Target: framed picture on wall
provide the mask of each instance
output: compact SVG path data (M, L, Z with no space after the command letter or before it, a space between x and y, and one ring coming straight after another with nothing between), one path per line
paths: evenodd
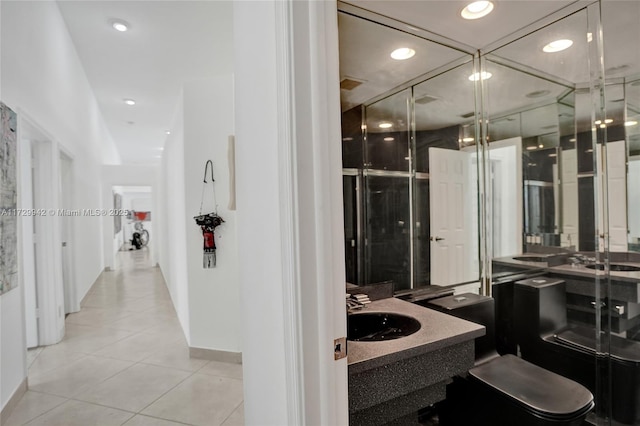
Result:
M4 213L0 215L0 272L0 295L18 286L17 233L17 218L15 213L17 205L17 120L16 113L4 104L0 102L0 212Z
M114 192L114 209L116 213L120 212L122 208L122 198L121 194L117 193ZM122 229L122 218L119 214L115 214L114 217L114 234L118 234Z

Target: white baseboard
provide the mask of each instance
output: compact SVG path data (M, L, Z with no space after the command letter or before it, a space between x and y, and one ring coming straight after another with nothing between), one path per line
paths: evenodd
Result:
M232 352L216 350L202 348L190 347L190 357L193 358L211 360L231 363L242 364L242 352Z
M26 377L18 387L14 393L0 413L0 425L5 424L12 412L28 389L28 380Z

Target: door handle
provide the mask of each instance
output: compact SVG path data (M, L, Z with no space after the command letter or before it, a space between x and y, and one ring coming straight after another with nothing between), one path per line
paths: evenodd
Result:
M437 237L435 237L431 236L433 237L430 237L430 241L441 241L445 239L443 238L435 236Z

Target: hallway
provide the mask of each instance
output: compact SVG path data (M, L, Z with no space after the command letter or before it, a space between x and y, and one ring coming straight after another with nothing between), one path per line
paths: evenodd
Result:
M148 250L118 252L121 269L102 273L83 301L81 311L65 318L66 336L58 345L28 350L28 377L29 389L13 411L5 425L87 426L91 425L162 426L180 425L233 426L244 424L242 374L242 365L192 358L159 268L149 268Z

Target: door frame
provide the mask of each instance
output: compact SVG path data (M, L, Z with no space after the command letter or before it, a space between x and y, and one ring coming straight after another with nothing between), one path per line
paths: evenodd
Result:
M255 262L255 271L241 268L240 285L243 298L243 369L245 373L245 415L248 424L348 424L347 358L335 359L335 338L346 337L345 274L343 236L341 142L339 90L337 3L333 1L266 0L259 2L234 2L234 49L245 52L235 62L236 159L238 207L238 240L240 252L263 254ZM280 213L270 226L258 226L265 211ZM260 170L261 196L248 196L257 183L251 170ZM256 76L254 63L260 63L262 71ZM273 330L265 342L265 328Z
M65 331L64 316L64 292L62 276L60 226L56 216L59 206L59 190L60 156L61 146L50 134L24 111L18 108L19 129L30 128L37 138L29 138L29 149L21 148L24 155L30 154L30 159L22 158L22 166L28 162L33 171L29 189L33 195L30 200L22 200L20 205L29 205L31 209L40 209L41 214L34 215L33 226L23 221L21 227L23 234L22 240L23 268L25 278L31 277L33 281L25 282L25 323L32 325L34 313L37 320L37 345L49 345L57 343L62 340ZM19 130L21 145L26 145L25 130ZM20 186L24 189L27 182L21 172ZM37 298L37 309L33 310L33 297ZM33 332L31 328L29 345L33 344ZM34 249L29 252L30 245Z
M61 261L63 274L64 308L65 313L72 313L80 311L80 306L77 294L75 259L75 235L73 223L73 217L65 216L59 216L60 224L60 237ZM59 176L59 201L61 209L73 209L75 205L74 198L75 191L74 190L74 158L72 154L62 146L58 146ZM69 167L68 174L65 174L63 165L64 161L69 161ZM61 245L66 242L67 248L67 256L63 256L64 247ZM65 229L61 221L66 221L66 236L62 234ZM66 267L67 273L63 273ZM67 160L62 160L64 156Z

